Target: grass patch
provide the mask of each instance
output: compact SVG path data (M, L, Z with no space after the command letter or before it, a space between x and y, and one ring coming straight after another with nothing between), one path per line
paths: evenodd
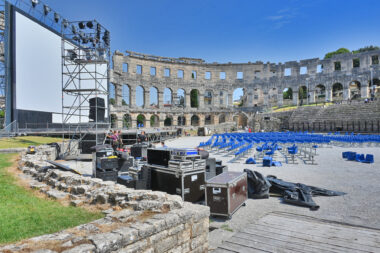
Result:
M233 232L233 229L228 226L230 225L226 224L223 224L220 228L226 231Z
M0 139L0 149L13 148L25 148L31 145L36 146L49 143L56 142L62 142L62 138L47 137L35 136L19 136L21 137L5 138Z
M90 221L104 217L103 213L97 212L90 212L84 209L70 206L66 207L57 202L52 200L39 198L33 195L33 191L29 191L18 185L15 178L8 172L6 168L12 166L15 160L16 154L0 154L0 244L13 242L40 235L57 232L67 228L90 222Z

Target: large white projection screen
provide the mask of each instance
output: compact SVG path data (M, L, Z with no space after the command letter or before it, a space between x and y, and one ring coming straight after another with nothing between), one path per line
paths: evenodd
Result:
M16 78L16 109L62 113L62 81L61 58L61 37L52 32L21 14L15 11L15 34L16 70L15 68Z

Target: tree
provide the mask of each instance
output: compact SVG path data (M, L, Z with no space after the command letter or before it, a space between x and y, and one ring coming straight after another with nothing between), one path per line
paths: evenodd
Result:
M283 99L292 99L292 89L291 88L287 88L286 91L283 92Z
M145 117L143 115L139 114L137 117L137 124L140 125L140 124L144 125Z
M123 106L127 106L128 105L124 99L122 99L122 104Z
M110 98L109 101L109 102L111 105L115 105L116 103L115 99L114 98Z
M191 107L196 108L197 108L199 104L198 97L198 90L195 90L195 89L190 92Z
M299 89L299 99L306 99L307 97L307 88L305 86L301 86Z
M349 52L351 51L346 48L339 48L338 50L331 52L330 52L326 54L325 55L324 59L327 59L333 57L335 55L347 53L351 53Z

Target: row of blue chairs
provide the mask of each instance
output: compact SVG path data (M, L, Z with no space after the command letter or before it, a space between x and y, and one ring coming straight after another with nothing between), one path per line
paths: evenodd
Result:
M359 154L355 152L347 151L342 153L342 157L350 161L355 161L365 163L374 163L374 156L373 154L369 154L363 155L365 154Z

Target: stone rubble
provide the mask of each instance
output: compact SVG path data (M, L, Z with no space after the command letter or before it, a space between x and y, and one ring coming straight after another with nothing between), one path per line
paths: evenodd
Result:
M22 154L19 164L19 169L25 174L30 176L30 187L45 194L54 199L66 201L74 206L105 205L112 207L103 212L106 216L101 219L97 220L52 234L36 237L17 243L0 247L0 252L65 252L152 252L156 253L167 252L208 252L209 207L183 202L179 196L148 190L136 190L111 182L105 182L99 179L86 177L59 170L45 161L49 159L55 160L55 148L48 146L41 146L35 155Z

